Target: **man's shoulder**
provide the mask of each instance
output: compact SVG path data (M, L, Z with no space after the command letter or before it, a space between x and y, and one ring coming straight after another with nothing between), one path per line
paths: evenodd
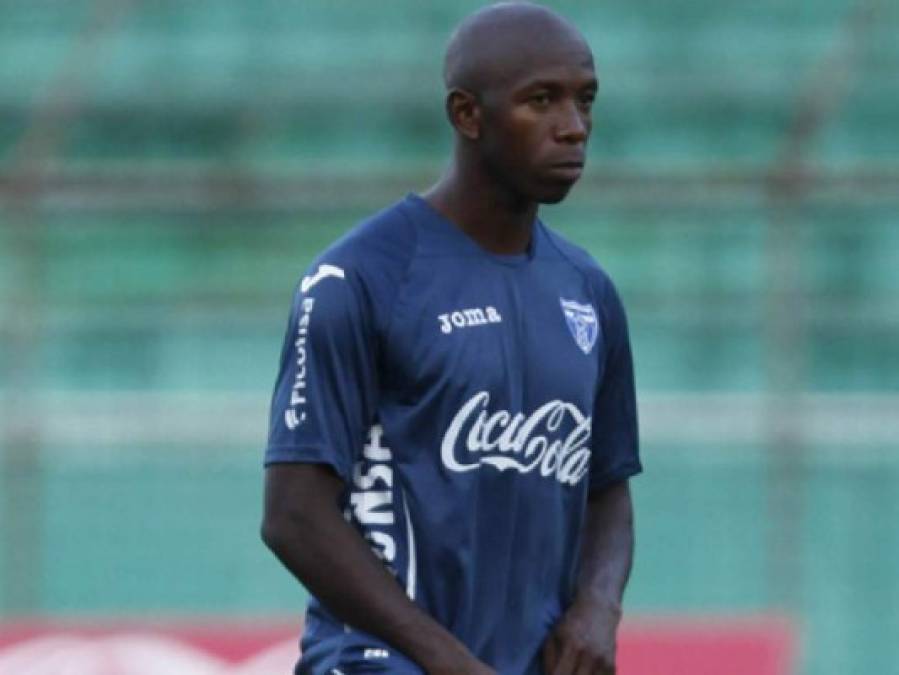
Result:
M416 246L416 228L407 211L406 199L396 202L357 223L319 255L316 260L317 264L345 265L366 276L371 273L382 274L389 273L391 268L405 266L414 254Z
M386 323L417 247L416 227L414 221L406 211L406 200L401 200L360 221L316 257L302 278L298 288L300 297L313 293L335 308L349 302L359 310L369 311L378 322ZM342 280L341 284L321 283L332 277Z
M558 257L566 262L588 278L597 289L603 291L612 284L611 278L599 262L584 248L574 243L553 229L541 222L543 232L552 249Z

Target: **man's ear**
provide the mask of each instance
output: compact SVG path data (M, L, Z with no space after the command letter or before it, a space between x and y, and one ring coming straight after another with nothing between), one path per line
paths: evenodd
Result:
M450 123L462 136L470 140L476 140L480 137L481 121L481 107L475 95L462 89L454 88L448 92L446 100L446 113Z

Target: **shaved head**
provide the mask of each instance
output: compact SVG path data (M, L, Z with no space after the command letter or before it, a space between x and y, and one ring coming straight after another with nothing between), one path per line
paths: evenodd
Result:
M444 77L447 90L444 103L446 115L455 132L452 176L470 192L490 185L513 202L528 205L560 202L580 176L586 158L585 151L592 127L592 108L598 89L592 53L584 37L573 24L546 7L529 2L500 2L480 9L463 20L450 39L445 56Z
M569 60L573 58L592 68L592 53L582 34L568 21L548 8L528 2L502 2L484 8L472 14L463 21L452 35L446 52L444 64L444 82L448 90L459 89L480 95L495 87L507 85L548 61L562 56Z

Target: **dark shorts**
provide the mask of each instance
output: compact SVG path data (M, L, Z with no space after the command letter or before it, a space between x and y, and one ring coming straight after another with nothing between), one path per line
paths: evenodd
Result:
M330 675L354 675L358 673L388 673L398 675L424 675L424 671L404 656L392 650L378 647L370 647L358 649L345 649L341 655L338 666L331 669Z
M361 639L356 635L347 635L337 655L331 650L307 649L296 669L296 675L351 675L373 673L381 673L395 675L425 675L423 669L394 649L378 641Z

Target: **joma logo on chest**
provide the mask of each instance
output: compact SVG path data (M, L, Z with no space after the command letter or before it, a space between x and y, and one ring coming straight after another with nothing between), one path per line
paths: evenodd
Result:
M458 329L495 323L500 323L503 319L494 306L487 306L483 308L469 308L439 315L438 320L441 332L445 334L451 333L454 329Z

